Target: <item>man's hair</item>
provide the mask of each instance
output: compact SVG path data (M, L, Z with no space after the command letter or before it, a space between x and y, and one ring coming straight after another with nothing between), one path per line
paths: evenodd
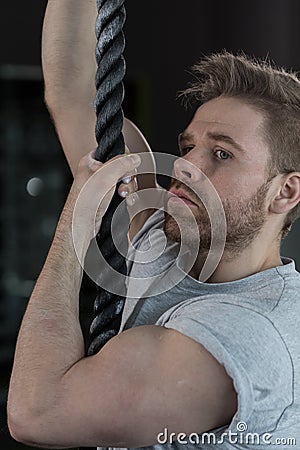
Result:
M197 81L191 83L187 89L182 92L185 99L204 103L220 96L234 97L245 101L264 115L265 121L263 130L270 152L269 163L270 167L269 178L279 173L288 173L300 170L300 80L295 73L276 67L268 61L260 61L250 58L244 54L234 55L226 51L206 57L192 68L193 72ZM300 215L300 203L287 214L283 229L283 237L287 234L292 224Z

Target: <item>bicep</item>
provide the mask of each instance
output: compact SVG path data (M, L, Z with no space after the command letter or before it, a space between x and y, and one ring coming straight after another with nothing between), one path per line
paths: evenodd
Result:
M227 375L223 367L199 343L176 331L156 326L143 326L126 331L114 338L95 356L81 360L66 373L63 379L61 390L61 400L55 411L43 421L44 431L48 436L44 435L43 440L49 442L51 435L54 442L63 446L73 445L94 446L139 447L157 444L157 435L167 428L169 433L200 433L229 422L236 409L236 397L231 378Z

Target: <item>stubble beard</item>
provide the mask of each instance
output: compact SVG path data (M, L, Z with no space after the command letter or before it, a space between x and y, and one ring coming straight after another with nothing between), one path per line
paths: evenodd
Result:
M226 239L224 251L228 258L235 257L248 247L254 240L261 230L266 220L267 214L265 208L265 200L270 184L269 180L261 185L255 193L248 200L222 200L227 226ZM190 208L191 214L186 214L186 209L179 205L176 209L176 216L180 222L180 226L184 235L184 243L192 248L199 244L199 254L205 255L209 252L211 241L211 224L209 216L202 202L198 199L197 204L198 208ZM170 211L168 207L165 213L164 231L167 237L171 240L180 243L182 240L179 226L175 218L169 214ZM185 191L189 194L190 198L194 201L196 195L186 186L175 182L171 185L179 188L183 186ZM192 223L195 220L198 227L199 237L194 233ZM214 230L218 229L219 224L213 223Z

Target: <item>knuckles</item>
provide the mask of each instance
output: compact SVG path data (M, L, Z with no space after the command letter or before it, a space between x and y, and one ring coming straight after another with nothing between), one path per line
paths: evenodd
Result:
M87 170L91 172L95 172L96 171L101 167L103 166L103 163L100 162L94 159L94 157L93 157L95 152L94 151L89 153L88 154L83 156L80 160L78 166L78 168L80 171Z

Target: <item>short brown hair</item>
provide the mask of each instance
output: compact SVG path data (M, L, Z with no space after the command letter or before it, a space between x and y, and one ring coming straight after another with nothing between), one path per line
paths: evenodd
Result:
M224 51L224 52L206 57L192 68L197 81L190 83L189 87L182 93L185 99L204 103L220 96L234 97L242 99L260 111L265 117L264 133L270 150L270 176L280 173L289 173L300 170L300 80L296 73L275 67L270 61L260 61L249 57L244 54L237 55ZM283 229L283 235L286 235L292 224L300 215L300 203L287 214Z

